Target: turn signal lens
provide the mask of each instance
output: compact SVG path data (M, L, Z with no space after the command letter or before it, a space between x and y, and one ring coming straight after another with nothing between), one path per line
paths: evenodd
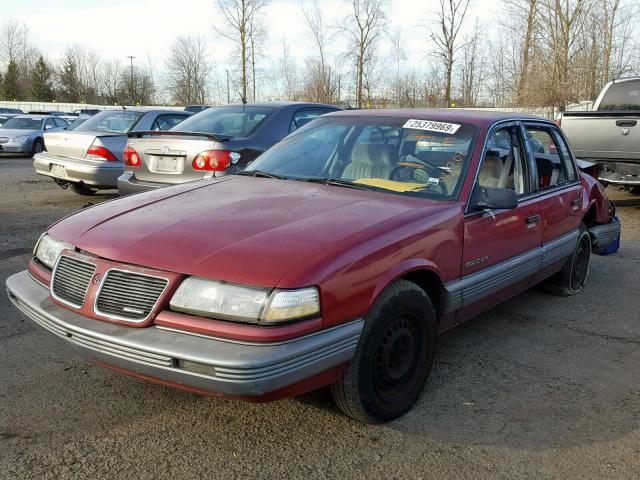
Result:
M231 165L233 156L238 154L237 153L223 150L211 150L207 151L204 151L198 154L194 159L192 163L194 170L201 171L222 171L227 169Z
M117 158L113 154L113 153L106 148L102 146L96 145L91 145L87 151L85 158L91 157L96 158L103 160L110 161L117 161Z
M128 146L124 149L124 164L133 167L137 167L141 166L141 160L139 155L136 150Z

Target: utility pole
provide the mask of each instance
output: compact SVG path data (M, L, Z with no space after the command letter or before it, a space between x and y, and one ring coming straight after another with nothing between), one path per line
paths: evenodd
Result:
M226 73L227 92L227 104L231 103L230 102L230 87L229 72L227 68Z
M131 106L135 106L134 91L134 81L133 64L133 60L137 57L133 56L128 56L126 57L130 59L130 90Z

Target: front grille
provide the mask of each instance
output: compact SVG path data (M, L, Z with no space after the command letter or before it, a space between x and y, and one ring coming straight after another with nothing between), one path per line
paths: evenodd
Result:
M95 265L73 258L65 256L61 256L55 269L52 280L52 293L55 298L67 303L78 308L82 307L91 280L96 269Z
M9 142L9 138L5 137L0 137L0 144L5 144Z
M97 297L95 309L98 314L134 321L142 321L149 316L168 283L167 279L117 270L109 270L106 275Z

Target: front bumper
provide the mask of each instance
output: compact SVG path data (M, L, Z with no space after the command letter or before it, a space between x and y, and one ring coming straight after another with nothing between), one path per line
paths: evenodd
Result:
M46 287L34 280L26 270L7 278L6 285L9 298L20 311L40 326L61 338L76 352L86 357L135 374L182 387L234 396L257 397L289 386L349 361L354 356L364 320L358 320L289 341L269 343L244 342L185 333L160 327L135 328L99 321L82 316L53 302Z
M117 184L118 191L120 196L124 196L137 193L140 193L164 187L170 186L169 184L150 182L139 182L132 173L126 172L118 177Z
M0 144L0 154L8 155L23 154L29 154L33 147L33 141L29 141L24 143L8 143Z
M36 173L63 181L74 183L81 183L100 188L116 188L118 176L122 174L124 167L121 162L98 161L83 159L75 159L53 155L47 152L43 152L38 154L34 155L33 165ZM54 166L64 167L64 170L58 168L54 170Z

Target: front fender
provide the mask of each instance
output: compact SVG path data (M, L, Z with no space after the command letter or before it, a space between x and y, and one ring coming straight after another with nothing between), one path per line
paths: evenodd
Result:
M369 308L375 302L385 288L395 281L411 273L422 270L426 270L436 275L442 285L442 275L440 270L435 263L427 259L416 258L405 260L397 264L384 275L380 277L369 300Z

